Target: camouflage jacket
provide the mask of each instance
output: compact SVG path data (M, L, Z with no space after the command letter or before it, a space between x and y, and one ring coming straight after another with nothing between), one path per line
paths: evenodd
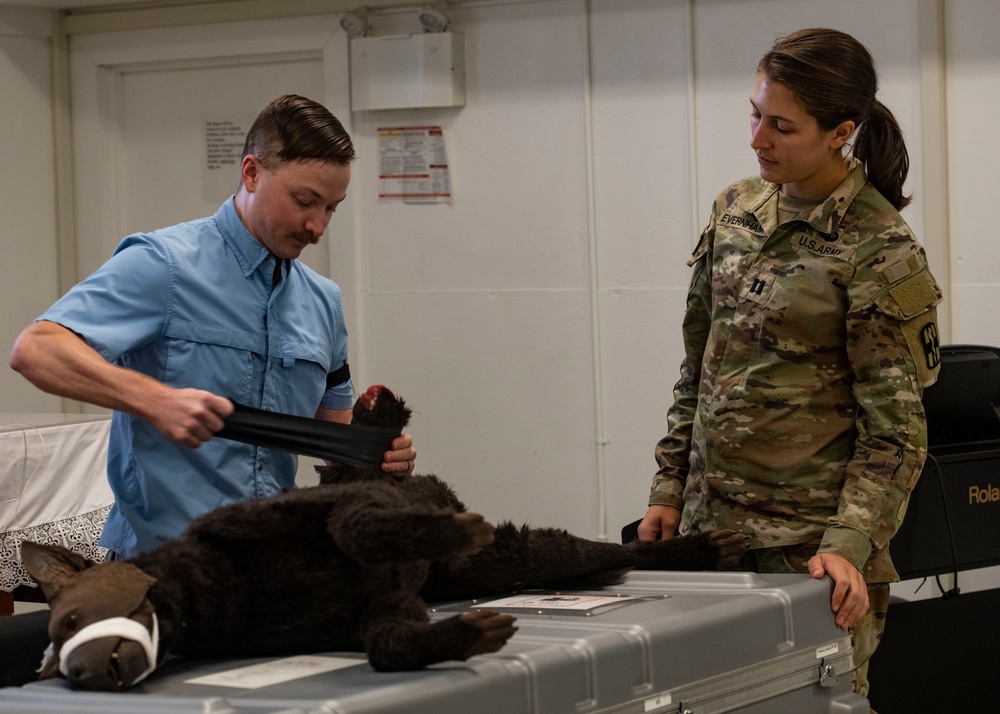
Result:
M656 445L657 470L649 502L683 508L681 532L731 527L748 535L755 549L821 540L819 550L847 557L871 583L898 579L885 547L898 528L926 457L926 422L920 399L922 389L936 381L939 359L935 311L942 295L928 268L924 252L897 211L868 182L863 166L852 158L850 175L828 198L809 213L781 223L778 217L778 187L754 176L731 186L719 196L689 264L694 268L683 326L685 355L668 418L668 434Z

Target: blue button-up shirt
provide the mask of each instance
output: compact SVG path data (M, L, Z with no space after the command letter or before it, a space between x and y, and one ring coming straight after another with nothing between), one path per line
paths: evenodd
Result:
M38 319L56 322L79 334L107 360L145 374L171 386L203 389L253 407L313 418L318 408L347 409L353 404L351 381L327 389L327 375L347 362L347 338L338 286L295 259L284 263L282 280L271 290L276 258L243 226L231 197L214 216L145 234L126 237L106 264L71 290ZM115 500L100 543L129 558L177 535L194 518L218 506L273 494L294 486L297 458L292 454L216 438L193 450L166 439L146 420L115 411L110 435L108 473Z

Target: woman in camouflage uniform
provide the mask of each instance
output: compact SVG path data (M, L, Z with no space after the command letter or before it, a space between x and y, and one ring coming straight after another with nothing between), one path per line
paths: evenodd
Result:
M882 632L890 582L899 580L887 551L926 458L926 424L920 392L935 381L939 363L936 310L942 294L928 269L925 253L898 212L910 200L901 193L909 163L900 128L890 111L876 99L877 78L871 54L851 36L830 29L800 30L778 41L760 62L752 96L751 147L758 156L760 175L735 183L720 194L690 262L693 272L684 322L685 357L668 418L668 433L656 446L658 469L639 536L647 541L710 528L729 528L745 533L752 545L742 567L759 572L800 572L835 580L831 605L838 625L852 628L855 645L855 691L867 695L867 662Z

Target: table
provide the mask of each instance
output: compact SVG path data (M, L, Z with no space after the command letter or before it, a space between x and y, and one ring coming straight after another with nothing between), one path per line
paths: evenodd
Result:
M11 614L13 607L13 591L18 587L35 585L21 565L19 554L20 543L27 539L42 543L62 545L92 560L102 560L107 550L96 545L114 498L106 476L107 446L110 416L24 413L0 413L0 614Z

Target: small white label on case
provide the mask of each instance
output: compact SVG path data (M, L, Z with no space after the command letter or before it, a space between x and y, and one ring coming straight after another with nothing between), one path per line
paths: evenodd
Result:
M835 642L816 649L816 659L822 659L831 656L839 652L839 643Z
M367 661L361 657L353 659L324 656L297 656L236 668L186 680L185 683L248 689L256 689L335 670L360 665L367 665Z
M669 693L665 693L644 701L644 712L650 712L655 710L672 704L672 700Z
M563 610L590 610L611 604L620 604L633 598L625 596L609 596L544 593L513 596L489 601L477 601L474 606L485 608L513 608L540 609L539 614L544 614L544 610L556 609Z

